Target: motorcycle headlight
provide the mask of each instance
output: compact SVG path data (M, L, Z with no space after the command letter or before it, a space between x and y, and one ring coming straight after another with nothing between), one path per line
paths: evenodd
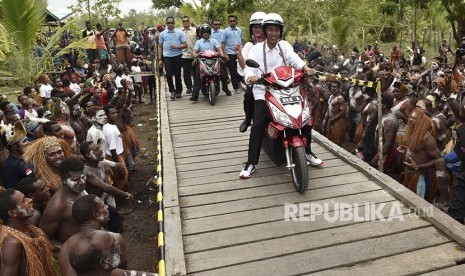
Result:
M310 114L310 110L308 104L307 100L306 102L305 100L304 110L303 108L302 115L302 125L305 126L307 124L311 117Z
M274 105L270 103L269 102L269 106L273 114L273 115L278 123L287 127L292 128L293 128L293 125L288 115L282 112Z

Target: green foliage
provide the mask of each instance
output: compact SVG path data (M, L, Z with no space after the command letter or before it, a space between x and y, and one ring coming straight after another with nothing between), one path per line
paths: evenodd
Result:
M352 24L351 20L348 19L344 17L336 17L331 20L331 39L338 47L338 48L343 50L347 49L349 45L347 45L349 34Z
M14 47L14 51L11 51L8 57L5 56L6 61L4 65L17 68L14 72L22 81L27 82L31 80L32 76L31 67L33 56L33 52L36 41L36 35L44 21L45 17L46 0L24 0L20 1L14 0L2 0L1 11L3 19L2 23L9 35Z
M104 22L113 17L120 16L121 12L118 7L119 3L123 0L77 0L76 4L68 7L72 11L74 15L84 17L93 23L97 21Z

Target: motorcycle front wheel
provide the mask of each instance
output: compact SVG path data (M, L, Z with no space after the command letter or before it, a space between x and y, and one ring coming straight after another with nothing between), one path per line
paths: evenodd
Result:
M291 169L291 173L294 186L297 192L304 194L308 187L308 169L305 151L305 147L294 147L291 151L292 157L291 155L292 162L295 166Z
M214 105L216 101L216 94L217 96L216 86L214 82L210 82L208 85L208 93L209 101L211 105Z

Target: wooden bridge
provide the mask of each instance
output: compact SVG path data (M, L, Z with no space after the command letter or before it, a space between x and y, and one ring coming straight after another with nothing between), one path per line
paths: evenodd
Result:
M313 151L326 162L319 168L310 168L309 190L302 196L294 190L287 169L275 166L263 152L256 172L249 180L240 180L238 176L243 163L247 157L248 133L239 133L238 128L243 118L242 94L227 97L222 92L213 107L201 96L198 103L191 103L186 95L171 102L168 93L162 90L161 97L163 178L164 186L166 266L168 275L414 275L465 275L464 227L387 176L376 171L349 153L328 141L320 135L314 134ZM285 204L310 204L329 207L316 214L309 211L300 221L285 221ZM336 219L332 220L341 208L360 217L366 216L372 208L380 208L379 215L368 221Z

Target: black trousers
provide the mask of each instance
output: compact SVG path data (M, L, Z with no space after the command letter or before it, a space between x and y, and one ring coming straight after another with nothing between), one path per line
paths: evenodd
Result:
M253 124L252 125L249 139L248 158L247 162L255 165L259 163L259 158L264 136L264 132L270 121L270 119L265 100L255 100L254 103ZM307 143L306 152L311 154L311 134L312 128L309 126L305 126L302 130L307 139Z
M156 79L154 75L151 75L147 76L147 83L149 88L149 92L151 100L151 101L155 101L153 100L156 99Z
M228 77L226 68L227 68L228 65L227 64L225 61L221 60L220 67L220 79L222 88L222 92L223 90L225 92L229 90L227 81Z
M244 95L243 106L245 115L245 119L249 122L251 122L253 118L254 111L254 107L255 101L254 96L252 90L252 86L247 85L246 90Z
M241 76L237 73L237 55L232 55L228 54L229 58L228 65L230 72L233 89L238 89L242 86L240 84L241 80Z
M448 212L450 216L458 221L463 224L465 216L465 170L462 170L455 178L453 182L452 189L451 200Z
M179 56L171 57L164 57L164 64L166 72L166 77L170 93L175 93L179 95L181 95L182 91L181 68L181 61L182 63L181 55L177 55ZM174 86L173 79L173 75L175 79L175 85L177 86Z
M200 88L201 90L201 88L200 69L197 62L195 66L194 67L194 83L192 95L192 98L197 99L198 99Z
M182 58L182 62L183 76L184 83L187 89L192 89L193 87L192 82L192 78L194 74L194 69L192 65L192 63L194 59L192 58Z

